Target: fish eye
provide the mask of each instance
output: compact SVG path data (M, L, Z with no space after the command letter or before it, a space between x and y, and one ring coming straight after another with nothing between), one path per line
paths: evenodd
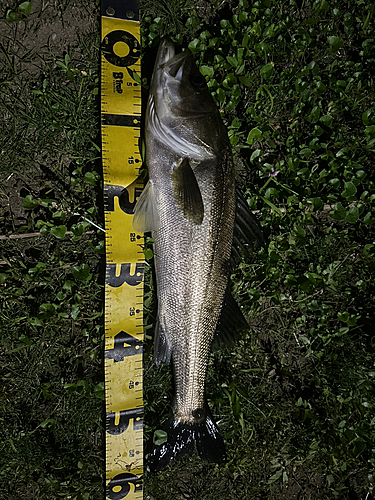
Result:
M202 89L206 86L206 82L204 77L200 74L195 74L190 77L190 80L194 87L196 87L201 90Z

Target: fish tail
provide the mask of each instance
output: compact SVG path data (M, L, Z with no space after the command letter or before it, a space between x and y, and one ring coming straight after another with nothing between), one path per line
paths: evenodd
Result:
M168 466L171 462L180 458L185 455L191 455L196 450L201 458L216 463L221 463L226 461L226 454L224 442L220 433L209 412L207 412L204 420L198 423L178 423L172 414L163 426L163 430L167 433L167 441L160 445L155 445L148 459L148 463L149 469L153 472L157 472Z

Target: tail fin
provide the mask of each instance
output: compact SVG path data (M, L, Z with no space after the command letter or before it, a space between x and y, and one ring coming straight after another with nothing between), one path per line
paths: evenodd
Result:
M200 457L211 462L221 463L226 461L225 445L217 427L210 415L208 413L205 419L200 423L187 424L177 423L172 415L163 426L163 430L167 433L168 437L166 442L160 445L155 445L148 459L148 466L153 473L161 470L168 466L172 461L180 458L186 454L192 454L196 444L196 449Z

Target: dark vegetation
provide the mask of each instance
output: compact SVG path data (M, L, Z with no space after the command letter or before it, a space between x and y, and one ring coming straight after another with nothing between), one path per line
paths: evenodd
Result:
M161 36L166 34L193 52L221 110L230 135L241 188L270 238L259 252L247 255L233 272L233 289L252 327L233 347L212 354L207 383L209 403L227 444L229 462L221 467L203 462L196 457L187 458L155 476L145 474L145 499L328 499L369 500L373 498L375 458L374 380L375 376L374 295L375 254L374 173L375 127L374 86L375 48L374 26L375 6L366 1L206 1L144 1L142 15L145 98L154 56ZM37 1L1 5L0 66L1 151L0 162L0 243L1 415L0 472L2 496L9 499L101 499L103 495L103 256L103 232L95 226L103 227L99 122L99 31L97 3L64 0L45 5ZM169 366L155 367L151 356L152 331L149 327L145 361L145 434L149 440L168 414L172 391ZM147 327L155 323L154 289L151 271L147 280ZM20 238L35 231L42 235L31 238Z

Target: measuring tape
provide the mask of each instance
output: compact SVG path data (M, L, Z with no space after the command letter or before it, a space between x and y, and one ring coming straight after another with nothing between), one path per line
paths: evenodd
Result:
M140 71L140 39L139 6L137 0L102 0L101 9L101 83L102 146L106 239L105 329L105 390L106 412L106 498L113 500L128 499L143 499L143 363L142 356L143 334L143 280L144 272L143 235L135 232L132 226L133 208L144 186L138 177L142 162L140 152L141 98Z

